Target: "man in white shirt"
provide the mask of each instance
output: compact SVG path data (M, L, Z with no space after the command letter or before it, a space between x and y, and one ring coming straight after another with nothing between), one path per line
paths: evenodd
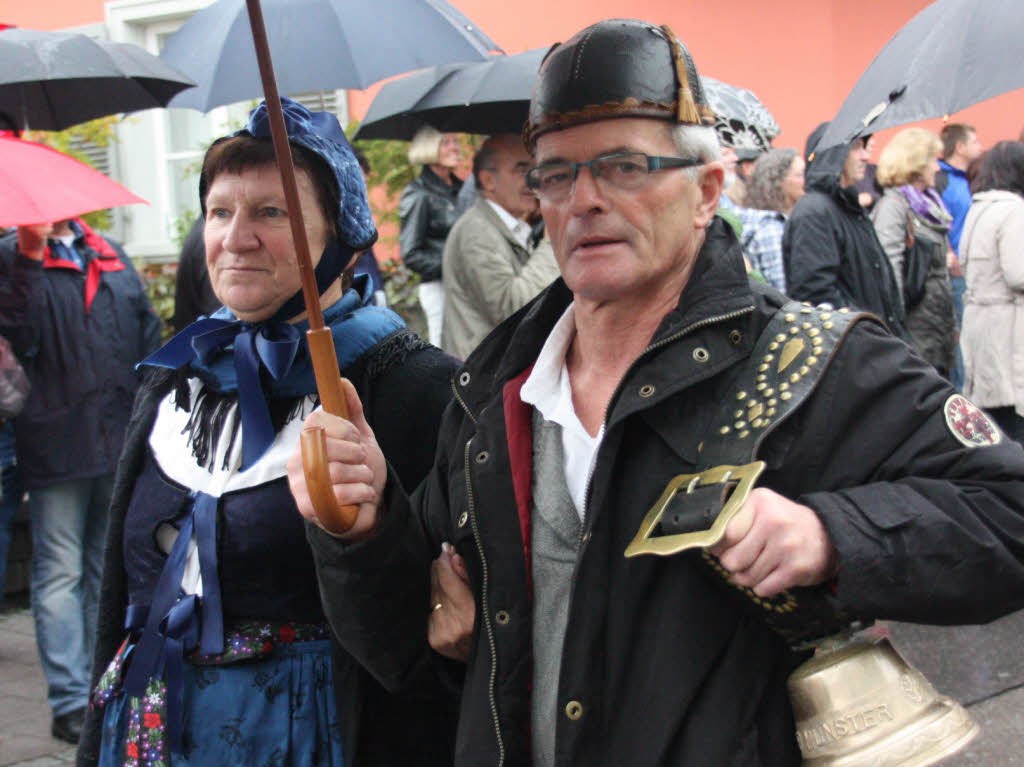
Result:
M559 275L549 241L545 237L533 248L530 243L531 228L524 219L537 207L537 199L526 186L525 175L532 163L519 135L510 133L491 136L474 156L473 173L479 194L473 205L461 216L450 232L445 245L442 271L446 298L441 347L454 356L465 360L479 342L501 321L525 304Z
M1018 541L1024 507L1024 452L1001 437L993 423L871 317L804 307L746 277L739 240L716 214L724 176L713 121L692 57L668 28L619 18L594 24L551 50L540 67L524 135L534 157L526 178L539 200L562 277L483 340L452 380L454 397L439 431L434 468L410 498L388 469L351 386L346 386L350 420L312 413L306 425L324 427L336 501L359 506L353 527L335 536L318 527L298 450L289 462L289 483L308 528L327 616L338 641L388 688L419 688L452 670L427 648L464 662L454 767L488 764L522 767L729 765L800 766L802 759L785 681L800 656L773 629L770 598L802 585L841 608L805 615L801 596L787 595L807 620L846 621L846 616L975 622L1024 606L1024 557ZM719 539L704 550L627 557L659 496L679 477L721 466L749 472L758 458L768 466ZM723 502L723 486L688 479L671 509L643 538L703 530Z

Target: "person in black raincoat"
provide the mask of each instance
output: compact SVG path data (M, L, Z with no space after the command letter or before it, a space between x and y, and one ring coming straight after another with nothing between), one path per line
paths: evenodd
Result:
M827 304L834 308L849 307L871 312L883 320L895 335L904 336L902 299L888 257L879 242L870 218L860 204L854 184L862 178L868 161L867 137L856 139L851 145L837 145L816 154L815 147L828 126L828 122L820 124L808 137L804 153L809 163L805 175L805 194L796 204L784 231L782 244L786 273L787 294L796 299L814 304Z

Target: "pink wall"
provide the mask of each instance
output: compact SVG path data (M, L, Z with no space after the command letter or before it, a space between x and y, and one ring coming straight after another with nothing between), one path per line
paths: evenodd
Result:
M26 0L0 0L0 22L30 29L53 30L100 22L104 20L103 0L45 0L45 2L26 2Z
M667 23L690 49L701 73L754 91L772 112L783 131L774 144L802 148L807 134L821 121L831 117L876 53L906 21L929 4L929 0L890 0L884 3L857 3L846 0L759 0L742 11L743 4L679 0L632 0L628 5L618 0L595 0L560 4L545 0L520 0L514 3L496 3L491 0L455 0L455 4L510 54L564 40L589 23L605 18L628 15L659 24ZM1016 138L1024 125L1024 91L1017 91L952 115L954 120L975 123L986 146L1004 138ZM377 88L349 96L354 117L363 115ZM924 124L937 131L942 125L937 119ZM892 132L879 135L881 147Z
M556 3L549 0L520 0L508 4L490 0L455 0L455 4L509 53L545 46L568 37L585 25L604 18L627 15L669 25L690 48L701 73L753 90L772 112L783 130L775 145L802 147L805 137L818 122L833 115L863 69L900 26L928 4L929 0L891 0L866 3L847 0L761 0L747 4L678 0L596 0ZM0 0L0 21L37 29L55 29L103 21L103 0L48 0L39 4L20 0ZM1024 91L1017 91L955 114L952 119L975 124L985 146L1004 138L1017 138L1024 123ZM350 95L353 116L362 117L376 88ZM924 124L937 130L942 121L936 120ZM883 146L891 131L878 137Z

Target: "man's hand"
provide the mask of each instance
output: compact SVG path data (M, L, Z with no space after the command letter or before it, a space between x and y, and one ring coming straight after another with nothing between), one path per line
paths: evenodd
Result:
M758 488L751 492L739 513L731 520L721 541L710 549L732 575L734 583L753 589L758 596L769 597L795 586L812 586L823 582L834 576L838 568L838 556L819 517L808 507L795 503L768 489Z
M17 232L18 236L18 249L21 254L33 260L42 261L47 244L47 238L55 231L52 223L18 226Z
M470 586L468 572L464 561L451 544L446 542L442 546L441 554L431 565L431 604L428 622L428 640L431 647L442 656L463 662L468 661L475 618L475 602Z
M352 528L338 537L351 541L360 540L370 536L377 525L378 505L383 492L387 471L385 459L364 416L360 400L352 384L346 379L341 380L349 412L348 420L316 410L305 419L304 428L322 427L325 431L329 475L335 497L340 505L359 505L357 520ZM298 444L287 464L288 482L300 513L306 519L322 527L312 506L304 473L301 450Z

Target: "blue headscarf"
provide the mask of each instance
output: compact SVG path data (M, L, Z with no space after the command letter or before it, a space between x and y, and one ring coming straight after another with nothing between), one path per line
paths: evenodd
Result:
M272 443L275 436L266 402L267 397L292 397L317 391L305 343L301 343L304 324L296 325L285 321L303 312L304 303L301 290L288 299L270 319L255 323L241 322L225 308L186 327L159 350L139 364L178 369L186 367L217 393L238 393L243 435L243 470L252 465ZM338 236L330 239L314 271L320 295L339 278L355 252L371 246L377 237L361 169L335 115L325 112L315 114L291 99L281 98L289 141L314 153L331 169L338 188L340 202L336 220ZM405 326L401 319L389 310L371 306L372 294L359 279L324 316L333 334L341 370L393 331ZM264 102L252 111L247 127L227 138L244 135L270 139L269 117ZM200 198L205 213L206 184L200 179Z

